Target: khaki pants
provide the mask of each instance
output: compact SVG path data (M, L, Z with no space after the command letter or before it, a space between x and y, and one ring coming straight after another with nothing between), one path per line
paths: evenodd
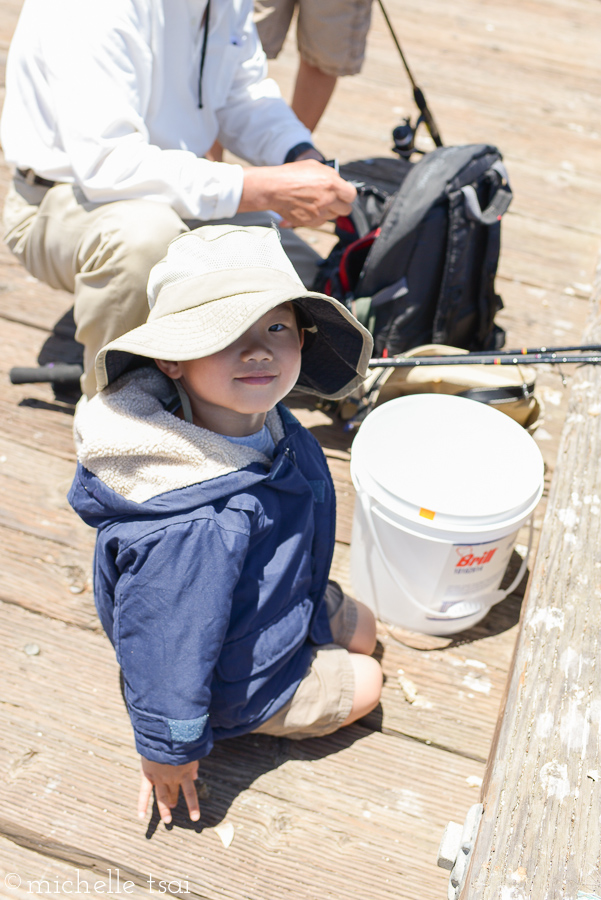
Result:
M79 188L60 183L51 188L28 184L17 174L9 189L4 208L5 241L18 259L33 276L55 288L74 293L74 316L77 328L76 337L84 346L84 372L81 389L90 397L96 392L94 361L99 350L110 341L145 322L148 314L146 287L150 268L164 256L171 240L188 229L218 222L183 221L170 206L154 201L130 200L101 204L88 202ZM321 257L289 229L281 231L283 246L304 283L310 287ZM270 213L239 214L228 221L244 225L271 225Z

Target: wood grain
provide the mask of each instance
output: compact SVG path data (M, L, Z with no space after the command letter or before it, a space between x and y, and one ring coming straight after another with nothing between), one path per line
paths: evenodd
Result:
M201 824L192 828L179 807L171 830L159 826L154 814L147 829L135 822L136 762L128 718L119 695L117 667L107 640L102 636L13 607L3 607L0 649L7 670L0 713L1 834L17 845L32 849L33 835L46 835L34 849L52 859L98 871L118 867L140 886L147 872L173 879L187 874L194 883L193 896L239 897L319 896L322 882L330 895L343 889L350 876L354 886L349 896L363 896L377 880L383 897L395 897L401 879L416 897L423 877L412 845L401 838L407 828L426 856L433 856L442 824L453 808L454 786L482 776L483 764L430 746L431 764L426 771L420 762L422 744L357 726L326 739L298 743L253 736L221 743L200 765ZM226 851L214 829L224 820L234 824L235 839ZM445 882L441 872L422 896L434 898ZM23 648L36 643L39 654L30 657Z
M467 900L491 900L504 895L532 900L575 900L579 891L598 894L601 889L599 800L601 735L601 692L598 675L599 645L599 600L601 596L601 476L598 463L601 446L601 372L589 365L575 376L544 526L523 616L504 707L483 793L485 809L474 851L470 877L462 896ZM588 342L601 339L599 308L601 297L601 269L591 304L592 321L584 337Z

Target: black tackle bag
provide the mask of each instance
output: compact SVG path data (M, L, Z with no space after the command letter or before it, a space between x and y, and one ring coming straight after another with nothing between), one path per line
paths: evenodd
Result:
M374 334L376 356L393 355L426 343L446 344L470 350L497 349L503 346L505 333L493 320L503 303L493 287L499 258L501 218L513 198L500 152L493 146L478 144L435 149L414 164L404 159L379 159L358 161L339 168L342 176L356 185L358 193L351 215L336 220L338 243L321 266L313 288L338 298L356 313Z

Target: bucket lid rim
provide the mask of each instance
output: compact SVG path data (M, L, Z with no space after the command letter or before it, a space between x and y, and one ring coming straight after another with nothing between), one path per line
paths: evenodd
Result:
M516 422L501 412L476 401L451 395L423 394L398 398L383 404L367 416L352 445L350 466L352 479L383 505L390 505L411 521L425 521L417 518L421 510L432 511L431 528L460 527L463 531L473 526L497 525L524 515L538 503L544 486L544 462L540 449L531 436ZM419 434L420 440L408 441L403 426L413 435ZM445 425L451 433L446 443ZM496 476L493 468L496 464L499 470Z

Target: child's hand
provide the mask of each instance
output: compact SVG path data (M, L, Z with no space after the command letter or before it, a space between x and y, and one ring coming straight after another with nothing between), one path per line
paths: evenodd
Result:
M199 821L200 813L194 780L197 776L198 766L198 760L182 765L161 764L141 757L141 784L138 801L138 814L141 819L145 816L149 799L154 785L157 804L161 819L166 825L172 822L171 808L177 805L180 785L185 798L191 821Z

